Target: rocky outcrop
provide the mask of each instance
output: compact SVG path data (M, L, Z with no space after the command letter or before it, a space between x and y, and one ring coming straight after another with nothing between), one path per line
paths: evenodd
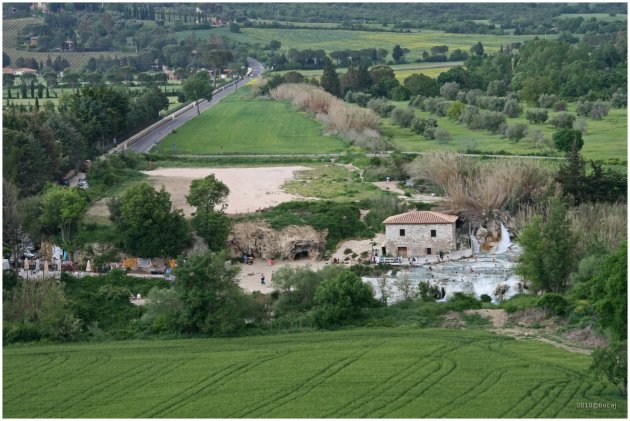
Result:
M232 256L239 257L245 255L266 259L271 258L293 260L304 257L315 258L319 256L320 250L324 248L327 232L319 232L310 226L288 226L278 231L273 229L264 221L236 223L228 240L229 250Z

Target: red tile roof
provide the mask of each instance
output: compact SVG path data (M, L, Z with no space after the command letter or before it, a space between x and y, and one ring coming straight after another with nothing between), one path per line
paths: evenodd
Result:
M391 216L384 220L382 224L450 224L455 222L458 218L457 216L444 214L442 213L430 211L412 211L405 213Z

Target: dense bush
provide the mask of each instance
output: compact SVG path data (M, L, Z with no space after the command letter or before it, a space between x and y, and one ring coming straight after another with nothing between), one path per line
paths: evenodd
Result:
M348 91L345 96L344 100L347 102L351 103L355 103L363 107L366 107L371 98L371 95L362 92L358 92Z
M314 310L313 316L315 324L321 328L327 328L339 325L343 323L351 320L361 315L363 309L376 305L373 295L373 290L369 285L362 282L360 277L349 271L345 270L334 277L323 281L318 287L315 293L315 302L316 306Z
M503 80L494 80L489 82L485 93L489 96L501 96L499 97L505 96L508 90L507 86Z
M575 115L566 112L562 112L554 116L548 121L557 129L571 129L576 118Z
M590 113L591 118L595 120L600 120L604 117L608 115L609 109L609 103L604 101L599 100L594 103L593 104Z
M484 129L489 131L494 134L498 132L502 124L506 124L506 118L504 114L496 112L487 111L483 111L478 114L474 116L468 126L469 128L474 129Z
M434 128L438 126L437 120L433 118L414 118L411 123L412 130L417 134L424 134L427 128Z
M548 113L546 109L532 109L526 111L526 118L530 123L535 124L541 124L548 120Z
M465 106L464 103L459 100L458 100L454 102L453 102L447 111L447 115L450 119L454 120L458 120L462 113Z
M517 311L538 307L538 303L539 297L535 295L523 294L517 294L507 300L500 303L500 308L504 309L509 313L513 313Z
M471 124L473 120L480 112L479 108L475 106L471 105L466 105L463 109L461 113L458 121L470 127Z
M582 149L584 142L582 138L582 134L580 131L571 129L561 129L554 133L552 137L555 147L559 150L565 152L569 152L573 146L575 142L578 150Z
M557 96L552 94L552 95L543 94L539 96L538 101L538 105L542 108L551 108L558 100Z
M505 136L511 141L517 142L525 137L528 126L525 124L520 123L518 124L508 126L505 132Z
M455 100L460 89L460 85L456 82L448 82L441 86L440 91L440 95L444 98L448 100Z
M506 101L505 106L504 104L503 112L507 117L514 118L518 117L521 113L522 111L521 107L518 101L514 99L509 99L511 100Z
M387 100L383 98L371 98L367 103L367 108L371 109L381 117L388 117L393 110L396 107Z
M394 123L398 124L400 127L407 128L411 126L412 121L415 117L413 109L409 109L395 108L391 113L391 117Z
M546 314L548 313L559 316L565 315L568 306L568 302L562 295L548 292L543 295L537 302L537 306L543 308Z
M448 309L455 311L463 311L469 309L481 309L481 302L477 300L474 296L466 294L460 292L456 292L452 297L448 299L447 304Z
M627 95L626 90L622 89L624 88L620 88L612 95L611 100L611 105L615 108L626 108L627 106Z
M453 102L441 100L437 98L426 98L423 103L422 110L429 112L438 116L443 116L447 115L448 110Z
M478 89L472 89L465 93L465 100L467 104L476 106L479 99L479 98L483 96L483 91L482 91Z
M446 143L451 139L451 135L450 134L446 129L442 128L435 128L434 131L433 135L435 140L442 144Z
M477 99L476 104L479 107L490 111L499 112L503 112L507 99L504 97L486 96L482 96Z
M562 112L566 111L567 107L567 105L565 101L558 101L554 103L553 106L554 111L558 112Z

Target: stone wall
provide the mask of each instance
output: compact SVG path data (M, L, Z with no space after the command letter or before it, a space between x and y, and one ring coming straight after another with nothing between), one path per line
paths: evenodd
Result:
M427 256L427 248L431 248L432 255L441 252L447 253L455 249L456 239L456 234L455 223L450 224L386 224L386 238L385 242L386 254L393 256L398 256L398 247L407 247L407 256L412 257ZM400 229L405 229L405 236L400 236ZM436 230L436 237L431 237L431 230Z

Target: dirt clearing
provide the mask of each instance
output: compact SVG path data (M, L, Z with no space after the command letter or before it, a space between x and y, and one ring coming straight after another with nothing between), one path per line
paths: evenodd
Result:
M253 212L257 210L277 205L284 202L299 199L299 196L286 193L281 188L285 181L292 179L296 171L308 170L311 168L299 166L283 167L228 168L165 168L142 172L149 177L149 182L159 189L162 184L171 195L171 200L174 208L183 209L186 216L190 216L193 210L186 202L185 196L189 193L190 184L193 180L203 178L210 174L214 174L217 178L228 186L230 193L227 199L227 207L226 212L232 214Z

